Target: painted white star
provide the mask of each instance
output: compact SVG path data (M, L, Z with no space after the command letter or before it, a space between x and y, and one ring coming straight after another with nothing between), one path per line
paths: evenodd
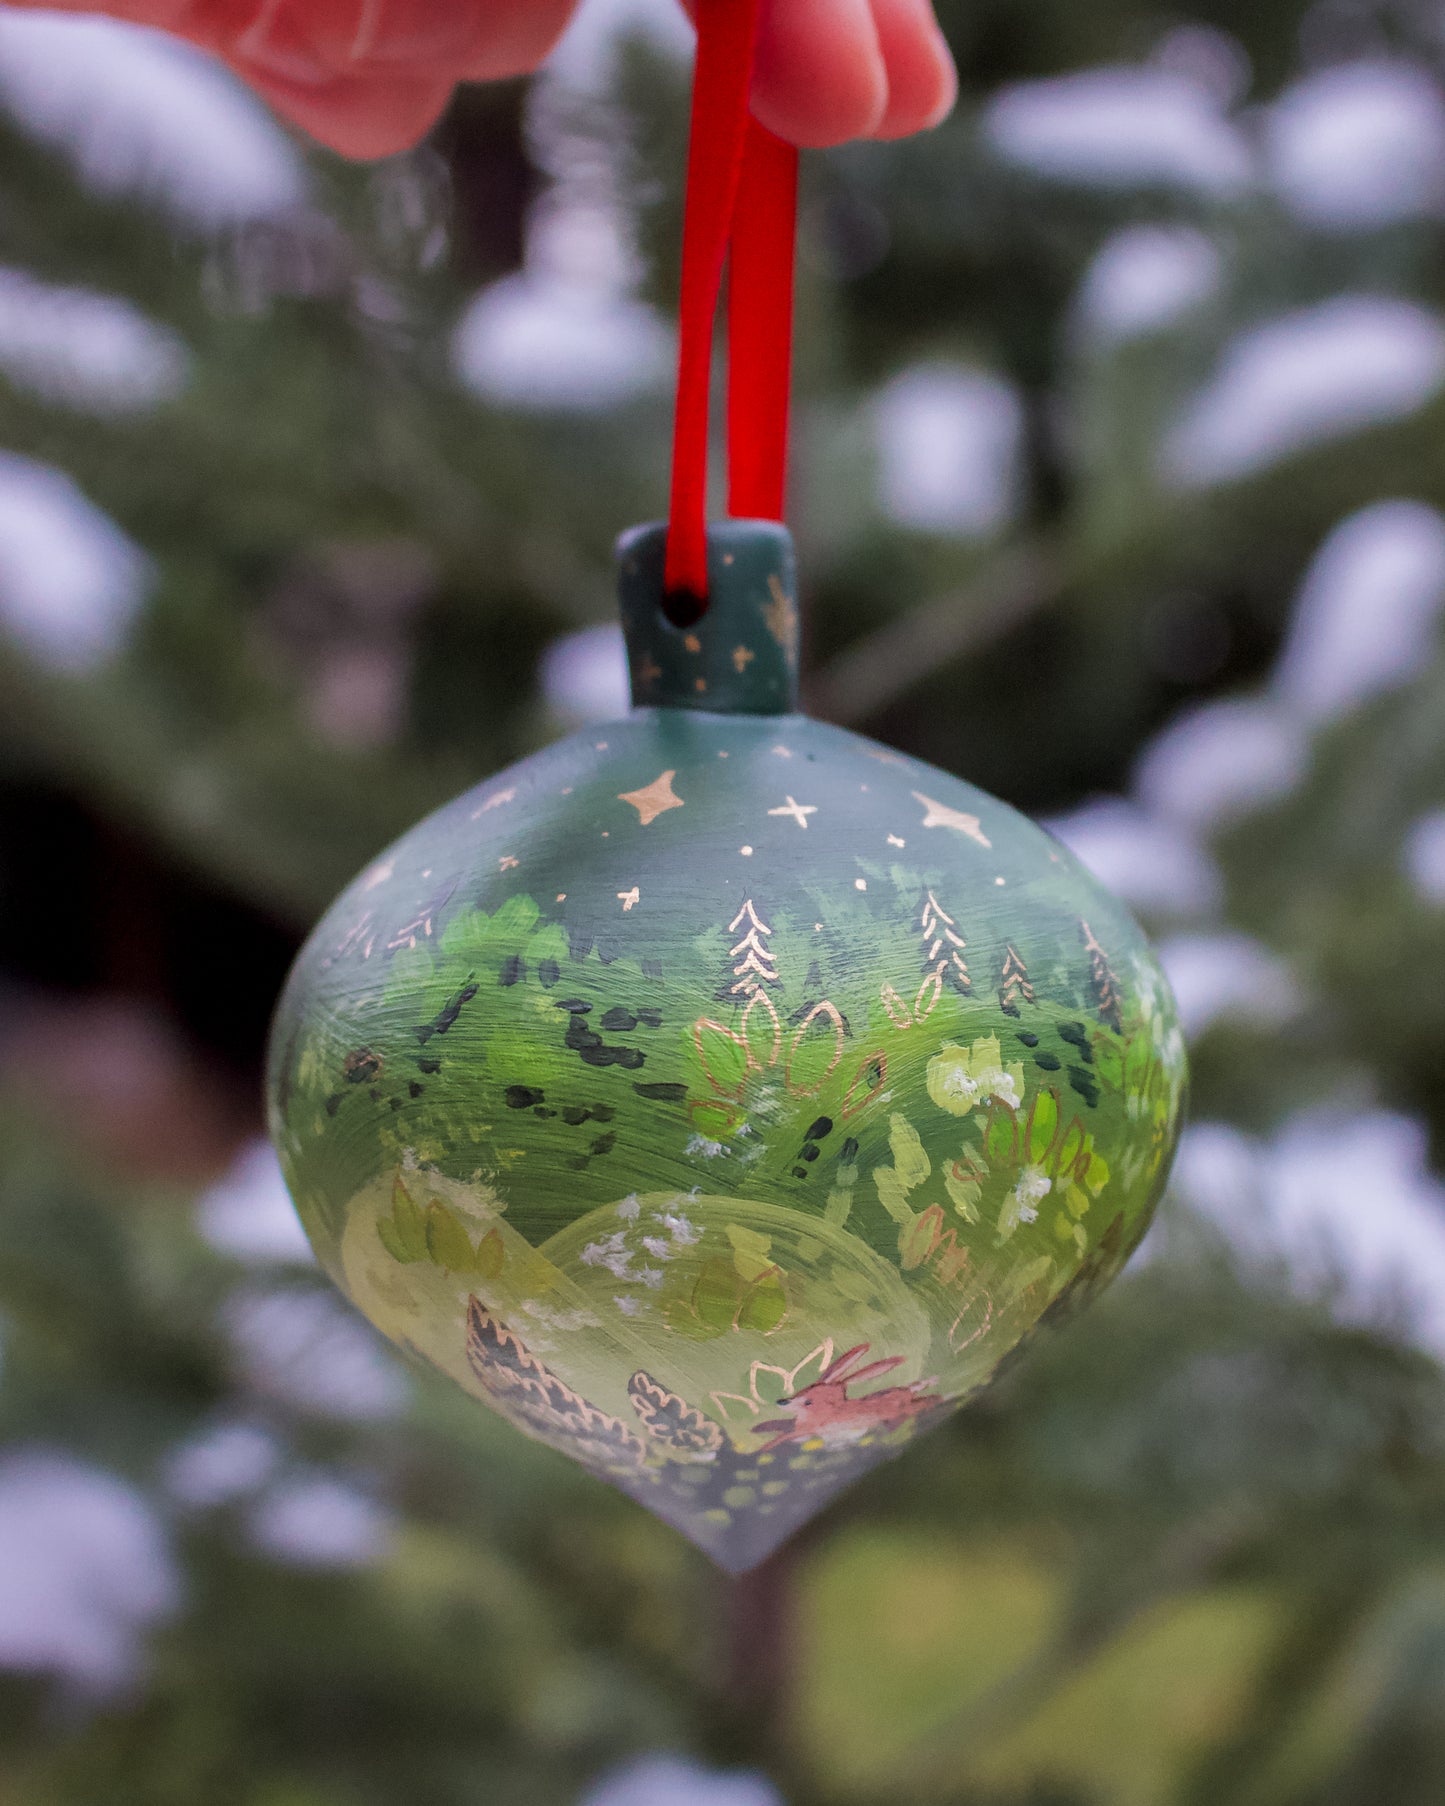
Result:
M802 829L806 829L808 825L807 816L817 812L817 805L801 805L789 794L784 805L768 810L769 817L789 816L796 820Z

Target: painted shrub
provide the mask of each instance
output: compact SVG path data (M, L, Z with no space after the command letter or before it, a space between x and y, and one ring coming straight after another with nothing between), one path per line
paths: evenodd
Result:
M789 547L781 529L732 522L712 532L713 606L693 628L673 627L660 611L661 534L647 529L622 544L622 592L637 707L625 721L569 738L462 796L408 833L341 896L304 949L279 1009L272 1048L271 1125L306 1230L335 1281L375 1323L524 1429L604 1474L734 1569L752 1565L848 1482L977 1390L1031 1330L1108 1282L1146 1229L1177 1139L1186 1063L1170 996L1154 957L1130 917L1051 837L1000 802L935 769L793 712L796 628Z

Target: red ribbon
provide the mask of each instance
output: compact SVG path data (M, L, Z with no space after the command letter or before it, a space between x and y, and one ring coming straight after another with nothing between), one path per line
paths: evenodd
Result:
M781 519L784 512L791 354L798 151L750 118L747 112L761 0L697 0L698 41L692 103L682 258L679 358L665 582L673 619L696 619L707 605L706 520L709 399L713 330L725 258L729 257L728 512L735 517Z

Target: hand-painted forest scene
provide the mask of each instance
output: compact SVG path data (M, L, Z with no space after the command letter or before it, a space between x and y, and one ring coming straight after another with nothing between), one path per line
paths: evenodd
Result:
M1409 0L1111 1L937 0L960 91L948 117L815 130L801 162L789 531L725 514L725 333L716 346L710 609L677 622L657 606L672 426L692 27L677 0L583 0L559 43L415 92L392 138L300 72L351 7L358 83L401 20L417 57L486 0L273 0L233 42L236 7L117 5L176 30L4 1L0 35L0 1798L25 1806L1437 1806L1445 1764L1445 638L1445 34ZM927 19L922 4L818 0L817 15Z

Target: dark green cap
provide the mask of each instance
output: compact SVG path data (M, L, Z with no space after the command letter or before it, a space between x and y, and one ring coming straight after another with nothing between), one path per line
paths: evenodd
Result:
M761 520L728 520L709 525L707 542L709 594L702 614L694 597L669 598L663 583L667 525L656 523L628 530L618 541L619 600L635 707L662 707L760 715L791 713L797 709L798 627L794 553L790 534L780 523Z

